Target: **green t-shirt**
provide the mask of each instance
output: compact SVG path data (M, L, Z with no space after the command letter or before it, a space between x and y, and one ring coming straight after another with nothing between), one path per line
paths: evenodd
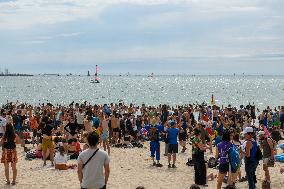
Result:
M195 136L192 140L192 153L195 154L199 151L200 151L199 147L196 145L201 142L201 139L196 137Z

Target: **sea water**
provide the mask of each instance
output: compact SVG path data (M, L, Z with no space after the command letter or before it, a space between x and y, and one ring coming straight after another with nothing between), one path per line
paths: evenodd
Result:
M269 106L273 107L277 106L284 105L284 76L156 76L152 77L144 76L100 76L100 83L91 83L91 77L83 76L34 76L30 77L0 77L0 103L2 104L8 101L16 102L16 101L34 104L45 103L62 104L67 105L73 101L78 102L82 102L87 101L93 104L116 103L122 102L127 103L155 105L164 104L174 105L205 102L210 105L212 93L217 105L228 105L237 106L250 103L262 108Z

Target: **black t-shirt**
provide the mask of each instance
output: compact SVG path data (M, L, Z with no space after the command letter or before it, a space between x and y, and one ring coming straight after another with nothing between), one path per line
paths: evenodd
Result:
M50 125L46 125L42 130L42 134L44 134L48 136L51 136L52 134L53 127Z
M79 125L78 124L69 122L64 128L64 129L72 135L78 134L77 133L77 132L79 129Z

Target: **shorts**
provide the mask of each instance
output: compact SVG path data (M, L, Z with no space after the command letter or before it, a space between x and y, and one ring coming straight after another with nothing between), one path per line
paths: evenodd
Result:
M47 149L54 149L54 145L52 139L44 138L42 140L42 151L47 151Z
M101 139L104 141L108 140L109 136L109 132L107 131L103 131L101 135Z
M61 123L61 121L60 120L56 120L55 123L55 125L56 127L60 125Z
M23 131L16 131L16 133L19 137L20 139L24 139L24 136Z
M113 132L120 132L119 128L113 128Z
M1 163L16 163L18 162L17 153L16 149L7 149L3 148L2 154Z
M65 164L55 164L55 169L62 170L68 170L68 166Z
M173 154L174 153L178 153L178 144L169 144L168 151L168 153Z
M225 173L229 172L230 165L228 164L230 163L226 163L224 164L220 164L219 167L219 173L223 174L227 174ZM235 168L234 170L231 166L231 173L236 173L237 171Z

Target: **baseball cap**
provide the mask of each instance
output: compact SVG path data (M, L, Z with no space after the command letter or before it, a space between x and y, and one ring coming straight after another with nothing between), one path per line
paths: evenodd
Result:
M173 126L177 123L175 121L170 121L170 126Z
M243 132L243 134L252 133L253 133L253 128L251 127L246 127Z

